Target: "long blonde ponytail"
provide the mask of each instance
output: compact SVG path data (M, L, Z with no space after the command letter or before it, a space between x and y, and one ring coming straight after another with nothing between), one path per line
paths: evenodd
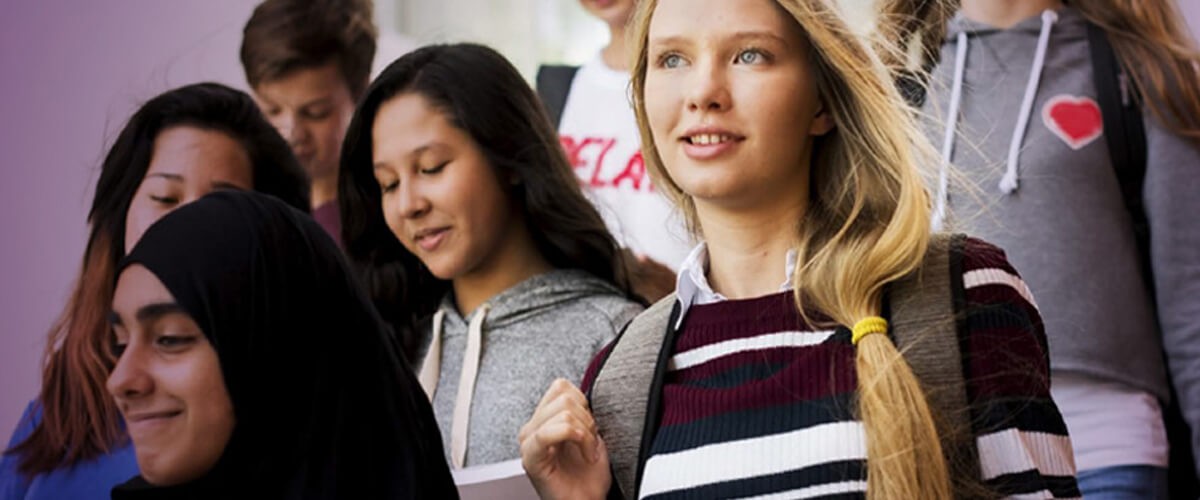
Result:
M930 239L929 200L918 166L926 158L934 158L875 51L846 26L831 0L776 0L804 30L813 49L810 58L818 78L819 95L836 122L836 130L815 140L812 166L811 201L797 235L798 264L792 279L798 309L803 313L807 301L839 323L850 326L863 318L880 315L883 286L912 272L920 265ZM868 497L939 499L953 497L949 471L928 402L908 364L887 335L870 335L858 343L856 364L859 383L858 411L866 429L868 456ZM652 137L644 97L649 26L657 1L643 0L633 21L633 98L647 167L655 183L682 211L692 227L697 227L694 203L667 174Z

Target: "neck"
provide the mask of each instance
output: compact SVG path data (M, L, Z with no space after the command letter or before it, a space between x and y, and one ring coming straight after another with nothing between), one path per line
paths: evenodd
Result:
M624 25L610 25L610 44L604 48L601 53L604 64L611 69L619 71L628 71L628 63L627 59L625 29Z
M1057 10L1063 5L1061 0L962 0L961 12L967 19L1003 29L1007 29L1026 19L1035 16L1048 9Z
M785 279L786 257L789 250L795 247L798 227L805 213L808 196L804 196L785 207L751 213L723 211L697 201L697 213L707 246L709 261L707 276L713 290L731 299L753 298L776 293Z
M310 196L312 208L316 208L321 206L336 199L337 189L337 174L313 179L311 183L311 192Z
M529 232L523 223L517 223L509 231L505 241L475 269L451 280L458 312L466 316L492 297L532 277L549 271L553 269L537 249Z

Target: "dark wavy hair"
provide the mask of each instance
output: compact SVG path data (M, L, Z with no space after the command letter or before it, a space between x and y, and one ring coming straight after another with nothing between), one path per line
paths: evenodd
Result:
M379 310L394 328L408 359L414 359L418 348L421 321L430 316L449 289L449 282L435 278L414 255L407 251L386 224L381 203L381 191L373 173L372 130L378 110L384 102L403 93L416 93L444 112L449 122L469 135L501 179L515 178L520 181L508 188L508 194L522 213L539 253L554 267L580 269L616 286L632 298L619 248L597 211L584 196L540 100L518 72L500 53L476 44L428 45L398 59L385 69L365 93L348 128L342 151L338 194L346 252L359 270Z
M108 320L117 265L128 249L124 248L126 216L134 195L149 168L157 135L169 127L188 126L225 133L245 148L253 168L253 190L275 196L304 212L309 212L309 181L288 145L260 113L253 100L243 92L216 83L199 83L171 90L146 102L127 122L104 159L88 218L90 229L81 272L69 300L49 332L39 401L41 418L28 438L5 453L19 454L19 470L30 477L108 453L124 439L117 410L106 389L106 379L115 361L111 353Z

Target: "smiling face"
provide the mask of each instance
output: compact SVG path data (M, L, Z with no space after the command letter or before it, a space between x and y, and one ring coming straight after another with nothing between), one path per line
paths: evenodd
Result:
M468 133L452 125L442 111L430 105L426 97L413 93L404 93L385 101L379 108L372 130L374 173L382 194L382 207L387 225L408 251L417 256L437 279L451 280L493 272L519 245L518 240L529 235L519 227L520 220L493 167Z
M175 301L171 294L154 274L143 266L132 265L121 273L115 290L111 317L118 360L107 381L107 386L125 420L127 431L133 443L141 475L150 483L164 486L184 483L201 477L216 464L231 436L235 422L233 406L225 386L216 351L195 322Z
M820 103L808 42L796 21L773 0L659 0L649 26L644 94L645 111L659 156L674 183L697 203L720 206L730 209L757 208L802 199L807 190L813 137L828 132L834 124Z
M129 251L152 224L174 209L191 202L216 189L229 188L247 190L253 189L253 168L249 156L241 144L225 133L188 126L176 126L162 130L155 139L152 157L146 174L134 195L126 215L125 236L125 252Z

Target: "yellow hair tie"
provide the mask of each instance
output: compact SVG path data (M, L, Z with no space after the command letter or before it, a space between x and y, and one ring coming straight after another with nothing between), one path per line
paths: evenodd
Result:
M872 316L863 319L857 322L852 329L852 342L855 346L860 342L862 338L868 335L882 333L886 333L888 328L888 324L886 320L881 317L876 316Z

